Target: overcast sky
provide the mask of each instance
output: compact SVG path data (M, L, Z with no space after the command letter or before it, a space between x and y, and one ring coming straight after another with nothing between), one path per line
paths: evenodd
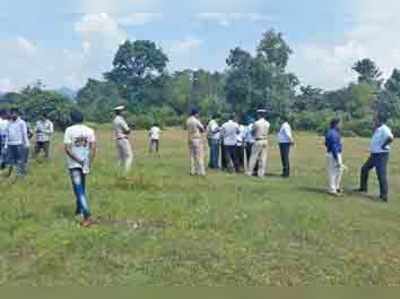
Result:
M194 1L156 0L0 0L0 91L14 90L40 79L50 88L67 87L77 89L83 86L88 78L101 78L101 74L110 69L113 56L120 43L127 39L148 39L156 41L170 57L170 71L186 68L202 68L212 70L224 70L225 60L231 48L238 46L253 52L263 32L272 27L282 32L294 51L289 68L298 75L302 83L328 89L341 87L355 79L350 67L356 60L367 57L373 58L388 77L394 67L400 67L400 40L397 35L400 30L400 19L397 15L400 10L400 0L340 0L332 1L310 0L295 1L291 0L201 0Z

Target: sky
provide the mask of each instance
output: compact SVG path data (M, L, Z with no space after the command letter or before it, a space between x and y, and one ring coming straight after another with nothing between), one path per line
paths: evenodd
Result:
M126 40L147 39L155 41L170 57L168 68L170 72L187 68L215 70L224 70L226 59L231 48L239 46L253 53L263 33L271 27L282 33L294 52L288 67L290 71L296 73L302 84L327 89L341 88L356 78L350 67L356 61L367 57L376 61L386 77L390 76L394 67L400 68L400 41L397 37L400 27L400 19L396 16L400 8L400 2L395 0L340 0L332 1L310 0L295 1L291 0L201 0L194 1L158 0L0 0L0 92L17 90L40 79L50 89L66 87L76 90L84 86L88 78L101 79L103 73L111 69L113 57L121 43Z

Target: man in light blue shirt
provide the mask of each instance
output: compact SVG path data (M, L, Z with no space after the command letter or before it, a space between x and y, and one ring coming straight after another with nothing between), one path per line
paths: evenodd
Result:
M221 131L221 138L222 138L225 150L225 157L229 171L233 172L234 169L237 172L241 171L237 155L236 148L237 140L237 136L240 132L240 127L238 123L234 120L236 116L232 115L227 122L223 124Z
M361 173L360 192L368 192L368 185L369 171L375 168L377 175L379 183L380 189L380 199L387 203L388 199L388 191L387 168L388 160L389 162L390 145L394 140L394 136L390 128L385 124L386 120L384 117L379 117L376 122L376 128L370 144L370 152L371 154L369 158L362 168Z

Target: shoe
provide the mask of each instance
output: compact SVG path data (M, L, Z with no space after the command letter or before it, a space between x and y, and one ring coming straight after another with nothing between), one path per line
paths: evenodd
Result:
M354 192L362 193L366 193L369 191L360 188L359 189L355 189Z
M337 193L339 194L343 194L344 192L344 190L342 189L337 189Z
M381 195L380 199L385 203L388 203L388 197L382 197Z
M93 225L95 223L90 219L86 219L84 220L80 223L81 227L83 227L87 228Z
M340 194L336 192L328 192L329 195L335 197L341 197L341 194Z

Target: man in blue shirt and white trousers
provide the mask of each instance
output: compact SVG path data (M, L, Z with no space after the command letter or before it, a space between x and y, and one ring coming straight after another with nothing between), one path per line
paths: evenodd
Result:
M368 192L368 185L369 171L375 168L377 175L379 183L380 189L380 199L387 203L388 199L388 192L389 190L387 176L387 166L389 159L390 148L390 144L394 141L394 136L390 128L386 125L386 121L385 117L379 116L376 121L376 128L373 136L371 141L370 150L370 156L366 163L363 166L361 170L361 176L360 187L359 192Z
M342 193L341 186L341 182L344 168L342 158L342 152L343 148L341 140L340 125L340 119L334 119L331 121L330 128L325 137L325 142L327 150L327 162L328 170L329 188L328 193L334 196L338 196Z

